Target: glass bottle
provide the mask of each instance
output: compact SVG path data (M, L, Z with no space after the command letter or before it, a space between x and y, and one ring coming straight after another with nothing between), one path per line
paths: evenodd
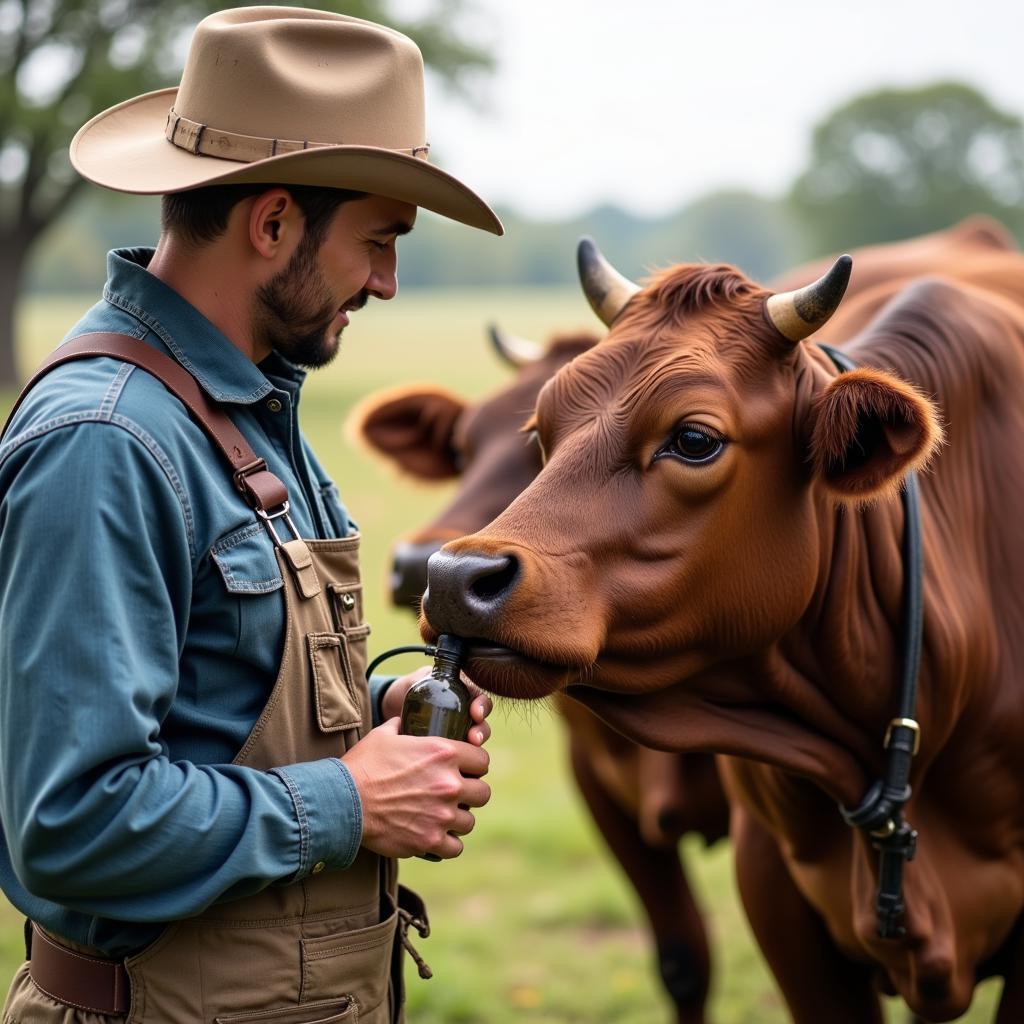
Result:
M401 730L404 734L418 736L438 736L459 740L466 740L470 722L469 707L471 700L469 690L461 680L460 673L464 652L464 641L459 636L444 634L437 638L432 673L412 686L405 697L401 717Z

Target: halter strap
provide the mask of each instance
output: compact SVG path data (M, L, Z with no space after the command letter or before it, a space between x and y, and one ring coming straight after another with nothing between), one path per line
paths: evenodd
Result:
M873 845L879 852L879 876L876 904L878 934L883 938L900 938L906 933L901 920L905 911L902 888L903 865L916 853L917 832L903 818L903 809L912 794L909 780L912 762L920 744L920 727L915 718L923 629L923 592L924 558L921 536L919 490L916 472L910 471L906 476L901 497L904 510L902 553L904 570L903 593L903 642L898 715L890 721L883 743L886 750L884 776L874 782L859 805L851 809L840 804L840 812L848 825L867 832ZM842 373L857 368L845 354L830 346L818 344Z

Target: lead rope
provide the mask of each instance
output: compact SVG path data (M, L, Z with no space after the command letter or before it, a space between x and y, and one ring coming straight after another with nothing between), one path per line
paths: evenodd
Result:
M906 932L901 920L905 911L902 887L903 867L916 853L917 833L904 818L903 809L911 797L910 775L912 760L920 746L920 727L915 718L923 629L923 585L924 561L921 537L919 492L916 474L911 470L906 477L902 493L904 528L902 547L904 570L903 597L904 638L898 716L890 721L883 743L887 753L884 776L874 782L859 805L852 809L840 805L840 811L847 825L866 831L874 848L879 851L879 874L876 904L878 934L883 938L901 938ZM844 354L828 345L819 344L841 372L856 369L855 364Z

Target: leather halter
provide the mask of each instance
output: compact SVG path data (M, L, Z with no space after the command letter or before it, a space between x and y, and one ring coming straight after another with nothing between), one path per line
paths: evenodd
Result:
M912 760L920 744L920 728L915 718L917 691L923 630L923 551L921 537L918 484L915 471L906 474L901 497L904 511L902 550L904 571L902 659L898 715L891 720L885 736L886 762L883 776L872 784L860 804L853 809L840 805L840 812L848 825L865 831L879 854L879 872L876 908L878 935L883 938L901 938L906 932L901 920L905 910L902 888L903 864L914 858L918 834L903 817L903 809L912 794L909 779ZM856 365L846 355L830 346L818 343L841 373L855 369Z

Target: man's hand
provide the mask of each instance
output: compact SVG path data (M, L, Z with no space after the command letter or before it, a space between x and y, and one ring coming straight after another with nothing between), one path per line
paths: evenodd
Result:
M493 702L489 696L463 676L463 681L472 695L472 700L469 708L471 723L466 740L477 746L483 746L492 734L486 719L493 708ZM400 716L405 696L412 685L430 674L430 666L424 666L419 669L392 682L386 691L381 701L382 716L385 720Z
M405 857L431 852L444 859L455 858L464 850L460 836L471 832L476 822L470 808L485 806L490 797L490 786L481 779L489 767L489 755L479 746L490 732L485 722L472 730L484 737L477 744L434 737L407 736L399 734L399 719L394 717L371 731L341 758L352 774L362 802L364 847L387 857Z

